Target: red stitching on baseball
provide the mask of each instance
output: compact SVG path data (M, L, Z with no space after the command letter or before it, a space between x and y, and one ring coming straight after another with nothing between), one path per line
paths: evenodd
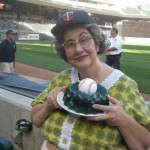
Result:
M96 82L91 82L89 85L88 90L88 94L91 94L90 90L93 83L94 85L95 83Z
M79 87L79 89L82 85L87 79L84 79L84 81L83 79L81 83L80 81Z

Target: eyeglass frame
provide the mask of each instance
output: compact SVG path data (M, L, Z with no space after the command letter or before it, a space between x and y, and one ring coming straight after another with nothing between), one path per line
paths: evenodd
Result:
M82 38L81 38L75 41L69 41L73 43L71 44L75 44L71 47L74 48L75 48L75 47L77 43L82 47L84 48L88 46L84 46L81 44L79 43L84 39L89 40L90 39L94 39L94 37L90 36L87 37L85 38L86 37ZM62 46L62 47L66 49L70 49L64 45L69 42L66 41L60 45ZM81 41L80 42L80 40L81 40Z

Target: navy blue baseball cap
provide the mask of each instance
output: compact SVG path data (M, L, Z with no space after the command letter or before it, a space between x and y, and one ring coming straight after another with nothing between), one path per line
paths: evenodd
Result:
M87 12L80 10L67 10L69 11L65 11L65 13L57 20L56 25L52 28L51 32L56 38L59 35L64 28L71 24L96 24L96 22L90 15L89 16Z
M8 31L7 29L6 35L9 34L15 34L15 32L13 30L9 29Z

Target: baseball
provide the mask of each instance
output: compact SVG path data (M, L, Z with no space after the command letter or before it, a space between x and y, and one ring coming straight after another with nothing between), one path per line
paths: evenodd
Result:
M97 84L94 80L89 78L84 78L86 79L81 80L78 86L78 89L79 91L90 95L95 93L97 90Z

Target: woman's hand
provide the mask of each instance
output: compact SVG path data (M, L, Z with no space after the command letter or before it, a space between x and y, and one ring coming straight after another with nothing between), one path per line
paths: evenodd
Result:
M47 99L47 101L46 102L42 104L38 104L33 107L31 111L31 119L33 124L38 127L42 127L43 125L43 124L50 115L55 109L60 108L58 105L57 101L56 101L58 93L62 91L65 91L66 87L57 87L55 88L49 92Z
M124 111L120 104L120 102L116 99L110 96L107 96L108 100L113 104L110 106L95 104L92 106L95 110L96 109L103 110L106 114L94 117L90 117L86 118L89 120L100 121L106 121L107 123L108 124L112 126L120 127L125 125L126 121L126 120L128 117L128 116Z
M110 106L107 106L95 104L92 107L95 109L103 110L106 114L94 117L89 117L86 119L97 121L106 121L108 125L114 126L118 128L124 139L129 148L129 149L136 150L147 150L150 145L150 135L149 131L145 127L141 125L133 118L126 114L121 106L119 101L113 97L107 96L108 100L114 105Z
M58 105L57 100L57 96L62 90L64 93L67 87L65 86L62 87L56 87L52 90L49 92L47 99L47 103L49 107L53 110L58 109L56 108L60 108L60 109L62 108Z

